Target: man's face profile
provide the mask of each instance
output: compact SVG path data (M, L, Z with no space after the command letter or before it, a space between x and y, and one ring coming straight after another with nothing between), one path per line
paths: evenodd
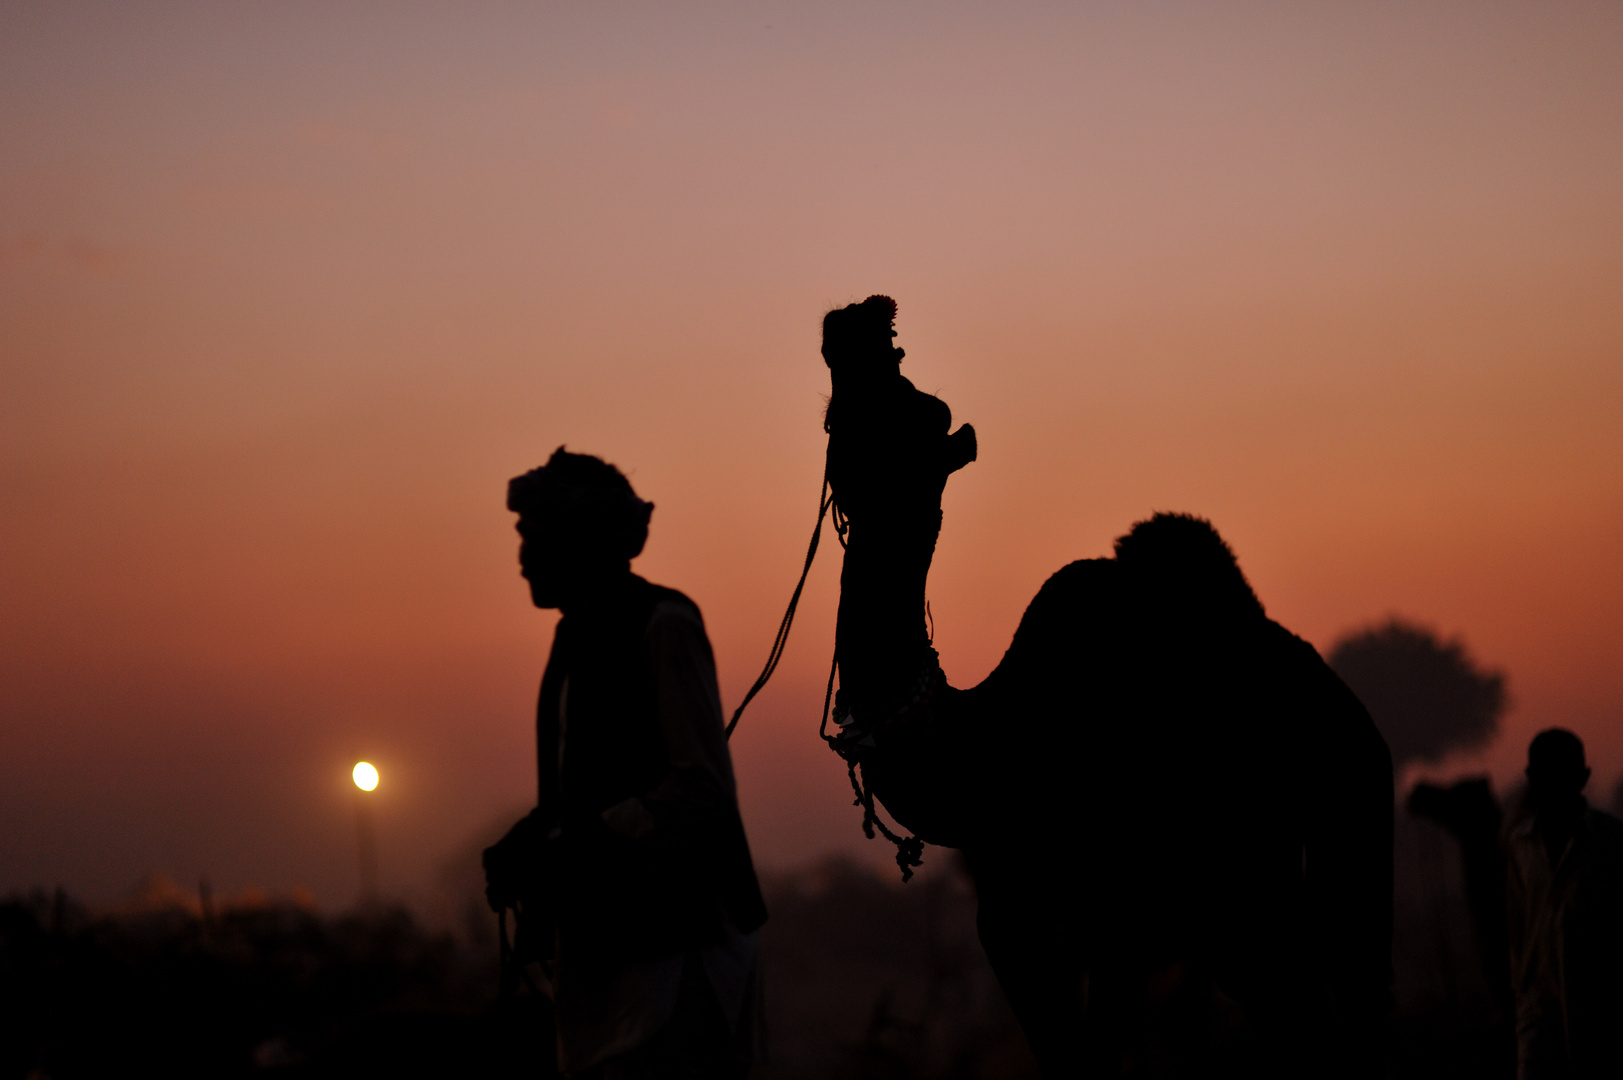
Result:
M516 527L521 539L519 555L521 574L529 584L533 603L540 608L557 608L564 602L571 566L561 532L555 525L536 517L521 515Z

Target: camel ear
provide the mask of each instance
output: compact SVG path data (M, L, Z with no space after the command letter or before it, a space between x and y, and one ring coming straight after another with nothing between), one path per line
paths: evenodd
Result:
M946 464L948 473L957 471L977 458L978 448L976 435L972 425L966 423L946 438Z

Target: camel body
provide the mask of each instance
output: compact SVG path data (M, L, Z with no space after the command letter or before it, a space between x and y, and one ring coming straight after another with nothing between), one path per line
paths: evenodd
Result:
M1392 792L1391 757L1364 708L1307 643L1266 618L1217 533L1199 519L1163 514L1140 526L1149 541L1118 547L1119 557L1074 562L1051 577L1027 609L1004 660L979 686L953 689L939 670L925 627L924 591L941 519L946 477L976 456L975 435L967 425L951 435L951 410L884 365L831 348L825 322L825 351L835 382L827 417L830 484L848 525L836 643L842 751L890 816L925 842L960 848L977 887L979 936L1046 1076L1118 1074L1150 980L1173 964L1204 973L1242 1006L1274 1070L1283 1075L1376 1075L1389 980Z

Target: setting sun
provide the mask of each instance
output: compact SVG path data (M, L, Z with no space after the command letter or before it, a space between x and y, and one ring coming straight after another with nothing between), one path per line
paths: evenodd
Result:
M378 786L379 776L377 769L368 762L362 761L355 765L352 772L352 778L357 787L364 791L372 791Z

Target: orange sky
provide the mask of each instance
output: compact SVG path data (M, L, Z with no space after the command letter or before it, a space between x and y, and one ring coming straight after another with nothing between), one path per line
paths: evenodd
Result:
M991 669L1042 578L1157 508L1205 513L1228 536L1272 615L1316 643L1391 612L1464 636L1479 660L1507 669L1516 705L1483 765L1508 778L1531 732L1561 722L1587 739L1606 791L1623 761L1623 10L1613 5L713 5L5 6L0 15L0 388L0 890L59 882L89 898L116 898L147 868L221 887L310 885L324 904L347 904L356 886L349 764L366 755L384 770L377 809L385 889L423 900L439 864L533 790L533 699L552 619L527 607L503 484L561 443L617 461L658 508L641 573L689 592L706 611L730 707L762 662L812 524L822 451L817 323L826 308L882 290L898 298L905 373L978 427L982 459L952 479L930 596L948 676L966 686ZM837 548L815 570L783 670L733 742L747 822L760 863L779 867L862 842L839 765L813 734L832 633Z

